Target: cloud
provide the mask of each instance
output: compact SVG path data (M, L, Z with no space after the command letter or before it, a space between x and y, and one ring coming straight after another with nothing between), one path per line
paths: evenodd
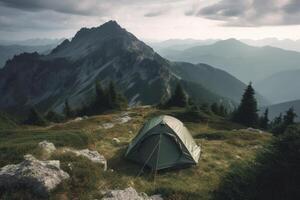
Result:
M207 18L208 19L222 21L224 26L264 26L287 25L292 25L300 24L300 4L299 0L234 0L221 0L211 5L203 7L193 13L186 13L186 15L190 15Z
M23 1L17 0L0 0L0 4L7 7L14 8L21 10L35 12L48 10L55 11L61 13L73 14L80 15L98 15L102 13L104 14L107 10L108 3L107 3L103 0L21 0Z
M158 10L160 11L155 11L149 12L144 15L146 17L155 17L160 16L166 13L166 11Z

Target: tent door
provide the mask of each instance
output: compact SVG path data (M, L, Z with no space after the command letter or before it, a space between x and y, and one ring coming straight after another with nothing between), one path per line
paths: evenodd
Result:
M175 166L176 164L180 159L182 155L182 152L179 145L176 142L171 134L165 133L160 133L156 134L152 134L143 140L143 141L139 146L137 150L140 159L142 163L144 163L149 167L153 169L162 169L168 167Z

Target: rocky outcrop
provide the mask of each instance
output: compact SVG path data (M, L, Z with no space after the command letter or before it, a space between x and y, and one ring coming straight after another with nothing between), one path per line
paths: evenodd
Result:
M38 195L43 196L47 196L49 192L55 188L59 184L64 180L69 178L69 174L60 169L60 161L56 160L44 161L37 160L36 158L31 155L24 155L24 161L18 164L8 165L1 168L0 175L0 188L4 190L9 189L29 188Z
M88 149L78 150L71 149L67 148L66 148L62 151L66 152L70 152L73 153L77 156L82 156L86 158L95 163L98 163L103 165L103 170L106 171L107 169L107 161L103 155L99 154L100 153L96 151L92 151Z
M139 194L134 188L130 187L123 190L113 190L109 191L104 194L104 198L101 199L104 200L163 200L163 198L159 195L150 196L150 197L146 194L145 193L141 193Z
M54 152L56 149L55 145L52 143L45 140L43 141L38 144L38 146L44 150L46 152L50 154Z

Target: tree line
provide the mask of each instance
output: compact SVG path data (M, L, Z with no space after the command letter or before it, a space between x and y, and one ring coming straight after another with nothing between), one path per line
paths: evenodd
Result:
M63 111L63 114L60 114L54 111L48 111L45 115L41 115L35 107L32 107L29 112L27 119L24 122L25 124L42 126L47 124L49 122L53 122L58 123L71 118L82 116L88 116L100 114L110 110L120 110L124 109L128 106L126 97L120 92L116 88L115 84L111 81L107 87L108 88L104 88L98 80L95 84L94 97L89 101L90 103L82 105L81 107L76 109L71 107L68 99L65 100Z
M258 116L258 111L257 101L255 97L255 92L253 88L251 82L245 90L241 100L240 104L237 109L233 111L232 116L232 121L236 122L248 127L259 128L269 131L277 135L284 133L287 128L295 123L295 119L297 116L292 106L287 110L284 115L281 114L272 121L269 120L269 112L268 107L264 112L262 116Z

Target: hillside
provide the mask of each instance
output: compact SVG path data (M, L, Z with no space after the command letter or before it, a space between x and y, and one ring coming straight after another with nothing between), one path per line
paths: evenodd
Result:
M48 55L40 55L36 53L24 53L19 55L8 61L4 69L0 70L0 108L12 113L17 112L24 112L32 105L36 106L40 111L44 112L49 110L62 111L65 100L68 99L72 107L78 108L94 97L94 87L96 81L100 81L105 87L111 81L115 82L119 90L121 90L128 99L129 105L144 104L158 104L163 96L169 96L176 82L183 81L186 88L191 88L191 84L194 89L187 89L188 95L196 99L199 103L218 102L222 101L228 104L235 104L238 96L242 94L244 85L233 77L222 71L216 70L208 66L202 69L197 70L198 75L210 68L211 76L217 73L219 77L223 75L239 86L235 87L231 86L225 89L230 90L235 94L235 98L225 97L217 92L222 90L224 83L213 85L214 91L210 91L211 82L203 80L202 85L197 81L191 81L188 77L184 78L180 77L173 72L174 65L178 65L178 69L182 63L172 63L154 52L151 48L121 27L114 21L110 21L100 26L93 28L83 28L70 40L66 40L59 45Z
M182 61L194 63L206 63L208 64L224 70L230 73L245 83L250 81L257 82L273 74L284 70L299 69L300 59L300 53L298 52L285 50L269 46L261 47L255 47L247 45L235 39L219 41L210 45L198 46L183 50L184 51L170 52L165 52L162 56L173 61Z
M189 63L177 62L172 67L172 71L182 78L202 85L211 91L222 96L235 101L236 102L240 102L241 97L246 87L246 85L228 73L224 71L210 66L206 64L198 64L194 65ZM260 105L267 105L268 103L261 95L257 94L257 98Z
M299 94L300 82L299 78L300 74L300 69L298 70L286 70L275 74L259 82L254 85L256 89L268 99L275 104L300 99L300 92Z
M261 134L240 130L242 127L216 116L202 114L202 120L189 120L183 110L178 109L170 110L156 110L152 108L144 108L140 107L126 111L130 118L129 123L114 124L115 120L125 114L119 112L96 116L79 121L73 120L63 124L55 124L48 127L22 127L8 131L0 131L0 167L12 163L17 163L21 161L24 154L29 153L40 159L46 159L38 146L39 142L46 140L53 142L58 149L49 159L56 159L61 161L61 167L71 175L70 180L66 181L51 193L50 199L70 199L74 198L85 199L101 199L101 191L109 189L122 189L131 186L142 192L149 194L160 193L167 200L193 199L191 200L201 199L206 200L213 199L214 194L222 180L233 164L241 163L254 158L256 153L273 137L267 133ZM165 171L157 174L154 182L152 173L146 170L138 177L141 166L124 159L124 154L130 141L136 134L147 118L161 114L169 114L182 120L194 137L197 144L201 146L202 152L199 164L185 169ZM71 154L65 154L60 150L64 147L72 147L76 149L88 148L100 152L108 161L108 171L102 172L100 166L92 163L88 160ZM25 189L14 193L6 192L6 197L10 199L18 199L20 195L24 198L34 199L33 195ZM112 128L103 128L105 123L113 124ZM118 138L121 143L116 143L113 138Z

